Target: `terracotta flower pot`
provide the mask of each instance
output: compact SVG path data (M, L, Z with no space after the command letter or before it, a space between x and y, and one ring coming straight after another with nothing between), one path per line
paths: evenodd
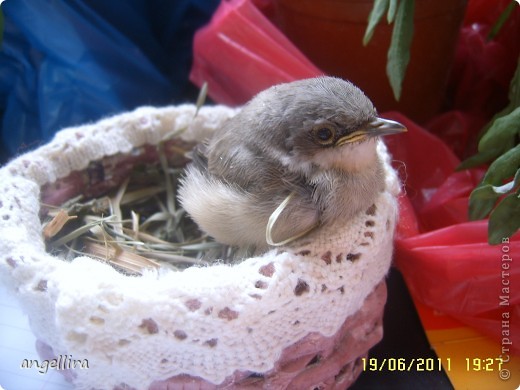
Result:
M373 5L373 0L275 0L275 18L280 27L291 40L324 72L350 80L359 86L374 102L379 111L399 110L418 122L423 122L431 117L438 111L442 104L459 31L464 15L467 0L415 0L414 32L411 50L411 57L404 83L400 103L394 99L386 73L387 54L393 26L386 23L386 15L377 27L370 43L364 48L362 41L367 24L368 17Z

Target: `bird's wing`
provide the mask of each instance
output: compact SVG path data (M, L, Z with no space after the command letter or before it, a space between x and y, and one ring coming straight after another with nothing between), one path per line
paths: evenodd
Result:
M280 166L271 164L266 166L261 179L254 182L255 192L260 200L258 207L262 208L267 217L266 236L267 242L272 245L287 243L306 234L319 225L322 213L315 201L313 195L314 187L307 182L303 176L295 173L289 173Z
M205 173L208 169L207 144L203 143L199 143L194 147L189 156L192 160L192 164L199 170Z
M269 220L278 208L279 214L269 230L270 236L273 242L280 243L309 231L320 223L321 211L317 207L312 195L313 189L301 175L288 173L284 167L266 158L265 154L253 149L254 145L249 148L242 143L228 143L231 147L225 147L225 136L211 139L209 145L201 144L195 148L192 155L193 163L190 171L192 176L199 175L198 183L205 182L204 191L208 191L208 196L198 196L197 203L198 218L194 218L209 234L222 241L230 243L230 237L234 236L243 240L252 240L256 246L266 242L266 231ZM218 220L221 225L217 230L216 224L208 221L209 216L203 217L200 209L219 210L210 212L219 215ZM279 207L290 194L290 198L283 208ZM223 206L228 197L229 207ZM248 232L246 238L243 232Z

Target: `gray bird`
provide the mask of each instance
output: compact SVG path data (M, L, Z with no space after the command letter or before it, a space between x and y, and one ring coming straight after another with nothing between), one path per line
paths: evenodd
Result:
M385 184L383 166L376 152L376 144L379 136L403 132L407 129L399 123L378 117L372 102L353 83L332 77L319 77L277 85L261 92L245 105L239 113L214 132L209 140L194 149L193 162L188 165L179 190L179 198L182 205L199 227L220 242L239 247L255 247L259 250L265 250L271 245L285 244L336 218L349 219L370 207Z

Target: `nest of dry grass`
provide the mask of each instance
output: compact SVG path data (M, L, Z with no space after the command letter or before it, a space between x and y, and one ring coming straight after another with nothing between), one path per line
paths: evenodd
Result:
M43 231L47 246L47 251L62 258L70 260L79 255L87 255L109 263L122 272L130 274L141 274L145 268L167 267L178 270L195 265L208 265L217 261L231 262L238 258L236 249L216 242L198 229L197 225L189 218L177 201L177 186L185 168L171 162L171 154L177 154L184 162L189 161L190 149L185 144L181 146L167 142L180 134L182 129L166 136L156 147L157 162L137 164L117 189L92 197L81 194L57 206L44 204ZM197 114L206 97L207 87L203 86L197 100ZM248 254L243 252L241 258Z

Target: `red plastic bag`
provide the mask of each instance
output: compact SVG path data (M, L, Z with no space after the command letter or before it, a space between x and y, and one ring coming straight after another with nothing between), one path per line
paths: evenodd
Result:
M208 82L208 95L217 102L233 106L243 104L259 92L275 84L324 74L310 62L249 0L224 0L208 25L197 32L194 39L194 62L190 78L198 86Z
M396 239L395 254L396 264L402 273L413 296L417 298L423 303L455 318L471 327L475 328L495 339L500 340L503 336L503 313L507 313L507 319L510 326L509 339L513 341L512 349L520 353L520 288L520 267L514 265L512 258L518 259L520 251L520 237L517 235L502 245L494 246L487 245L487 221L476 221L453 225L405 239Z
M391 151L395 169L396 167L402 180L406 185L405 190L415 209L420 210L429 202L433 194L459 164L459 160L447 145L434 135L430 133L400 113L394 112L382 113L384 117L398 121L407 127L408 132L400 135L385 138L385 142Z
M492 113L479 114L478 110L495 98L503 83L499 77L490 81L478 79L481 69L497 68L491 54L504 51L496 47L487 50L485 56L469 55L476 42L482 50L486 49L481 40L470 37L462 40L458 58L459 70L474 69L466 78L459 72L458 88L453 89L457 99L472 106L463 111L452 111L435 118L429 125L446 143L399 113L385 113L381 116L399 121L408 127L408 133L385 138L393 159L393 164L405 184L403 194L399 197L400 216L395 239L395 262L401 271L414 298L437 310L445 313L497 339L501 338L502 317L500 304L504 283L520 286L520 267L504 262L502 257L506 252L519 258L520 252L520 234L513 237L510 242L501 246L490 246L487 242L487 221L467 222L468 196L482 176L483 170L454 172L460 161L454 150L461 156L467 154L475 143L475 135ZM194 64L190 78L200 86L206 80L209 85L210 96L217 102L232 105L242 104L260 91L274 84L319 75L320 71L306 59L249 0L232 0L223 2L209 25L200 31L195 38ZM515 348L520 347L520 289L512 286L508 298L512 326L518 328L511 333ZM482 83L472 84L485 93L479 97L468 89L473 81ZM504 264L509 265L506 282L502 274ZM483 6L482 1L472 0L476 5ZM468 102L464 98L472 97Z

